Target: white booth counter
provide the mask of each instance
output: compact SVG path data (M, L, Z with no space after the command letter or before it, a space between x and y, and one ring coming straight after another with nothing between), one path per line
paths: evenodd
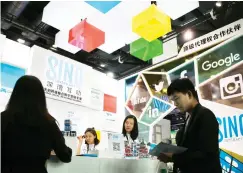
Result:
M167 169L166 164L162 163L157 160L145 159L136 160L132 159L127 159L97 158L87 157L73 156L72 161L69 163L63 163L58 161L48 160L46 167L47 166L48 173L155 173L162 172L159 170L163 169Z

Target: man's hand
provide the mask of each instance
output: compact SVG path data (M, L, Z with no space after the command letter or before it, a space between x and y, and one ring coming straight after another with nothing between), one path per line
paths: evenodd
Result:
M50 154L51 155L56 155L53 149Z
M165 163L172 162L172 155L174 154L170 153L161 153L159 157L158 156L158 160L160 160L160 161Z
M173 153L162 153L164 154L168 157L172 159Z

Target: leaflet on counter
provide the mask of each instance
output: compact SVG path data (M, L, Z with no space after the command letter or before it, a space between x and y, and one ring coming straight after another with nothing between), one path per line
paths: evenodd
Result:
M160 143L153 149L148 153L153 156L158 156L162 153L171 153L176 154L181 153L187 150L187 148L176 146L169 144L167 144L162 142Z

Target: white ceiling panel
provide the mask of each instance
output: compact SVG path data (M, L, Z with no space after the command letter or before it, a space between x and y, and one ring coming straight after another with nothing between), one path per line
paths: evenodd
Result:
M87 22L91 24L105 32L105 43L98 48L108 53L111 53L124 46L140 38L138 35L132 32L132 18L147 8L151 5L151 1L124 1L120 3L108 12L109 13L104 14L99 11L83 1L52 1L44 8L42 21L62 31L57 34L56 39L56 45L65 50L70 51L73 53L78 51L72 47L75 47L66 42L68 38L68 30L75 26L82 19L87 18Z
M106 36L105 41L105 43L98 48L108 53L111 53L124 46L126 45L124 44L129 44L139 38L140 37L136 34L132 32L132 18L147 8L151 5L151 1L124 1L122 2L116 6L106 14L102 16L98 17L94 16L91 16L87 18L87 22L95 26L105 32Z
M197 1L174 1L174 3L173 3L170 1L160 0L162 1L157 1L157 7L159 8L165 13L172 19L175 20L180 17L195 9L199 7L199 2Z
M94 14L96 17L100 17L96 15L103 14L85 2L83 1L50 1L45 7L43 11L42 22L43 22L60 30L65 30L69 29L73 27L79 22L83 19L89 16Z

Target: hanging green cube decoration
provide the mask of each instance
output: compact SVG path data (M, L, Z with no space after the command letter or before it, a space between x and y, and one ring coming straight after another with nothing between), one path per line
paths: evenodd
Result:
M162 54L163 54L163 45L161 41L157 39L154 40L150 42L144 39L145 38L141 38L135 41L130 44L130 54L144 61L147 61L153 58Z

